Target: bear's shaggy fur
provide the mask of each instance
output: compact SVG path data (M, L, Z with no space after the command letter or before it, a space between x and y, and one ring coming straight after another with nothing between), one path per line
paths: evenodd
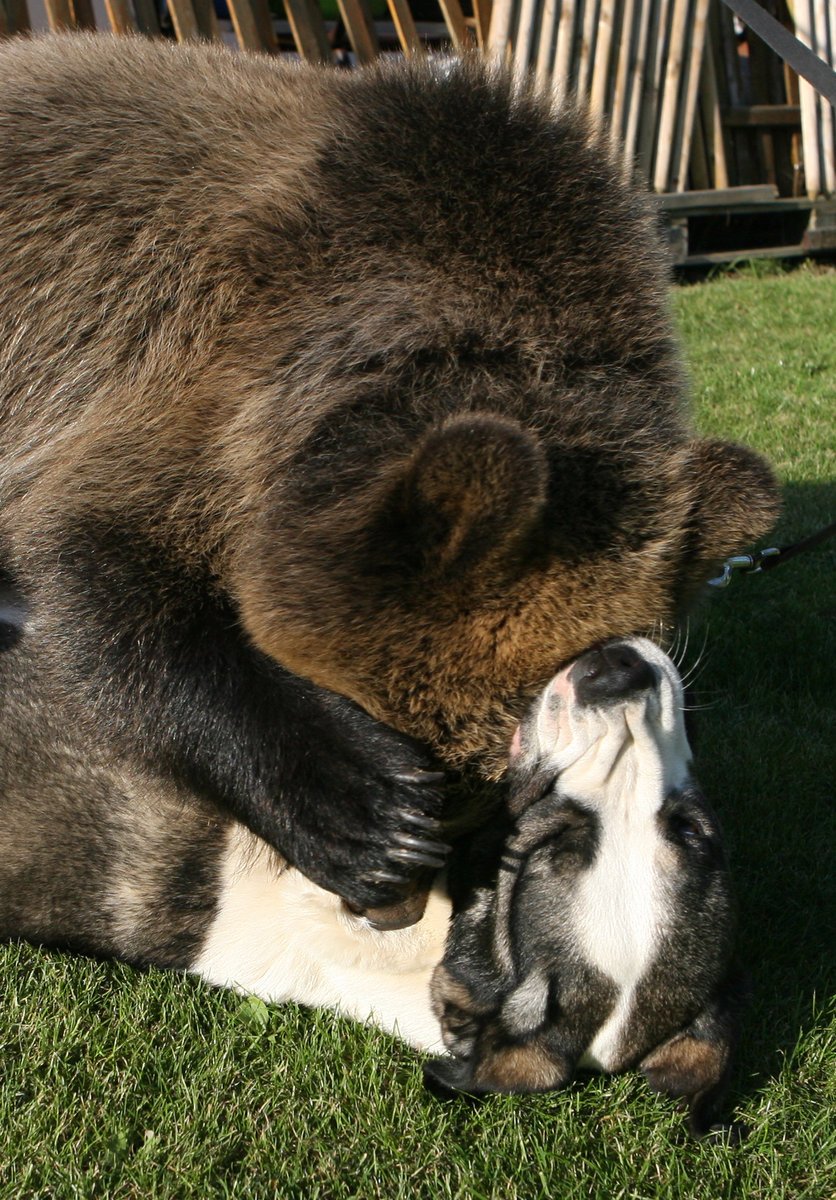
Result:
M474 62L387 66L352 73L288 65L220 49L79 36L6 42L0 48L0 538L58 676L82 697L100 735L229 808L315 879L359 904L391 899L397 890L388 848L396 832L432 828L440 800L422 751L399 734L419 738L449 765L475 764L486 777L500 772L515 719L559 666L592 642L674 619L718 560L768 530L777 509L771 472L748 450L694 437L665 296L664 261L645 202L622 182L603 145L576 114L554 112Z

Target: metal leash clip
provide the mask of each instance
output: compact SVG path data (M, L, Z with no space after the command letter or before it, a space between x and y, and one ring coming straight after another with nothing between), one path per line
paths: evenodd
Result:
M732 556L725 561L721 575L708 581L709 586L720 588L725 588L729 586L736 571L747 574L762 572L764 560L775 558L781 554L781 550L776 547L761 549L753 554L747 554Z

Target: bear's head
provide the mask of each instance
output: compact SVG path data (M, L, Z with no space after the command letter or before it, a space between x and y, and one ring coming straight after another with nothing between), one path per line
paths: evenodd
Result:
M310 518L309 556L296 558L280 579L269 575L270 556L261 556L266 573L244 596L244 617L257 642L292 669L356 700L377 717L431 744L448 763L459 766L477 758L481 772L496 776L504 767L511 733L525 706L561 665L598 640L656 630L681 616L722 559L767 532L777 512L777 490L768 466L752 451L723 441L695 440L651 452L556 444L509 417L477 412L454 416L426 431L409 455L380 469L379 477L328 510L327 523Z

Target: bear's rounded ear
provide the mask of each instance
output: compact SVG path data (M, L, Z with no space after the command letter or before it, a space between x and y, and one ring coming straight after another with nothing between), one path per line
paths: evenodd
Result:
M527 539L544 510L548 472L545 454L536 438L515 421L491 414L474 413L455 417L425 434L399 479L394 496L397 525L425 567L436 573L460 572L491 558L511 558L523 552Z
M780 510L780 490L772 469L763 457L746 447L719 440L699 440L691 443L686 451L684 467L687 487L691 498L687 553L701 563L719 563L729 555L743 550L771 530Z

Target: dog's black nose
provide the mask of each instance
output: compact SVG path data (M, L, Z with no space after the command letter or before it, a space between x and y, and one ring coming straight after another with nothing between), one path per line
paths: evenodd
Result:
M613 642L584 653L572 668L569 676L574 688L578 703L593 706L622 701L632 694L648 690L656 685L656 671L629 643Z

